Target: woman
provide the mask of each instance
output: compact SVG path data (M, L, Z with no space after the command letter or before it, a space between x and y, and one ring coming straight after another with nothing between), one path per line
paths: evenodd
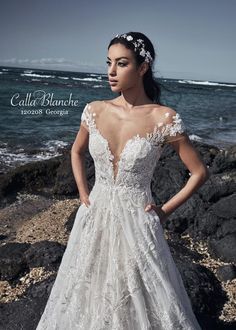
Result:
M174 262L162 228L163 221L192 195L209 178L209 172L189 140L183 121L175 110L160 103L160 90L158 84L153 80L152 71L155 55L152 43L143 33L130 32L114 37L108 47L108 76L112 91L121 94L113 100L95 101L86 104L82 114L80 128L71 150L72 168L79 192L82 205L78 209L75 220L60 267L46 306L37 329L54 329L139 330L143 329L174 330L180 329L189 330L201 329L193 312L191 304L179 272ZM151 192L150 185L156 164L166 143L170 143L191 173L189 180L177 194L160 206L155 205ZM84 153L88 146L95 165L95 183L90 193L88 189L84 164Z

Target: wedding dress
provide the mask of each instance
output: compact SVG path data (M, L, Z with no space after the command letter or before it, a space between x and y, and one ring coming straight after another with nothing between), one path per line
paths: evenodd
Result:
M201 329L193 312L191 303L186 291L180 274L174 262L168 245L164 235L164 231L157 213L153 210L145 212L145 206L149 203L154 203L151 192L150 185L156 164L166 143L183 138L186 133L186 128L179 114L165 112L152 131L144 136L138 133L131 136L125 143L117 163L117 171L114 171L114 155L111 148L112 144L104 135L105 129L104 120L97 111L93 111L93 103L97 101L86 104L81 117L81 124L89 130L89 150L95 165L95 183L89 195L90 205L81 204L76 214L75 220L58 272L45 308L36 330L181 330L197 330ZM104 125L102 134L100 129ZM109 131L107 126L107 137Z

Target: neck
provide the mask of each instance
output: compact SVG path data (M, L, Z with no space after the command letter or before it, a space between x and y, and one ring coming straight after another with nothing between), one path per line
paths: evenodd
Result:
M119 99L121 104L125 107L130 109L134 107L152 103L154 102L150 99L148 97L145 92L143 86L142 88L132 87L132 88L122 91Z

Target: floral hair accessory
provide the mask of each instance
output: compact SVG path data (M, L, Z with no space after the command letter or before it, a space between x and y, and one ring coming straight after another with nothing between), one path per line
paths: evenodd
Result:
M150 53L150 52L145 50L145 44L143 39L137 39L135 42L135 39L130 35L125 34L121 34L121 35L118 34L114 37L119 38L124 38L132 43L135 47L134 51L137 52L135 51L139 50L139 55L145 57L145 62L150 63L152 63L153 59Z

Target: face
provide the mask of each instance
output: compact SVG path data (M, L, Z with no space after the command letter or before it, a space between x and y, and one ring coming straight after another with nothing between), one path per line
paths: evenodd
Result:
M134 56L131 50L126 48L123 44L115 44L110 47L108 53L107 66L108 64L108 77L109 81L112 80L116 80L115 84L110 82L110 86L113 91L117 92L124 91L137 85L140 80L142 80L142 76L145 72L143 72L143 64L137 69Z

